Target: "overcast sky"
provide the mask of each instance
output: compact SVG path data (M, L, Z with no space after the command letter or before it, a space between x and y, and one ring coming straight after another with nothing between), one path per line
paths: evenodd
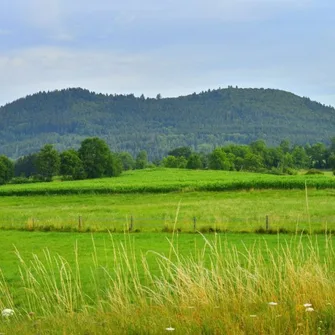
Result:
M302 96L308 96L317 101L335 106L335 1L329 0L129 0L0 0L0 105L39 91L75 87L82 87L93 91L107 93L132 93L136 95L155 96L160 92L163 97L180 95L227 86L275 88L291 91Z

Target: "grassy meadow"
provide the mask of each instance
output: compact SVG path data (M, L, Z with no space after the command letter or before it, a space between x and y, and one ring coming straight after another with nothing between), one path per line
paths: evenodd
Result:
M213 234L206 236L186 234L106 234L56 233L3 231L0 289L0 309L9 308L15 310L11 317L1 317L0 332L7 334L164 334L172 331L177 334L332 334L335 330L335 259L333 239L329 236L229 234Z
M0 334L195 334L335 334L335 256L332 232L335 228L334 195L334 176L277 176L248 173L155 169L128 172L117 178L82 181L0 186L0 310L10 309L14 311L10 316L3 315L0 320ZM260 227L264 229L267 215L272 234L254 234ZM130 224L135 233L129 233Z
M275 175L245 172L218 171L210 170L195 170L156 168L142 170L128 171L116 178L107 178L90 180L68 181L63 182L59 180L51 183L40 183L9 185L4 185L0 187L0 196L48 195L91 194L111 194L134 193L157 193L180 192L203 191L226 191L262 189L305 189L306 184L308 188L325 189L335 189L335 179L331 174L321 175Z
M326 229L335 230L335 213L333 209L335 190L317 190L313 189L308 191L307 204L305 190L268 190L213 192L195 192L156 194L130 194L94 195L88 194L80 195L16 196L0 198L0 228L9 229L65 230L69 231L78 229L79 217L81 217L81 230L100 231L107 230L121 232L128 228L133 221L133 230L144 232L159 232L163 230L170 231L173 226L177 210L179 208L178 219L176 228L183 232L194 232L194 218L196 218L196 230L205 231L211 228L223 231L247 232L254 231L260 227L265 227L266 216L268 216L270 228L276 231L281 228L292 232L303 230L309 231L310 226L314 232Z
M321 231L325 229L335 230L335 214L332 210L332 205L335 194L335 188L324 188L320 185L335 185L335 178L330 175L307 176L303 175L291 176L282 176L220 171L201 171L170 169L149 169L145 170L127 172L117 178L109 178L92 180L12 185L0 186L0 228L5 229L56 230L71 231L75 230L92 231L114 231L121 232L130 227L134 230L144 232L153 232L170 231L175 219L177 208L179 208L177 227L181 232L192 232L198 230L204 232L209 230L246 232L264 228L267 215L270 227L275 231L281 229L293 232L304 230Z

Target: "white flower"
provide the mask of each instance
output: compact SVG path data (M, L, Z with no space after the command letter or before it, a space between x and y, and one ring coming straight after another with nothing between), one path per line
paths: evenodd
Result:
M312 304L310 303L306 303L302 305L306 308L311 307L312 307Z
M305 311L308 312L313 312L314 310L314 308L310 307L308 307L308 309L307 307Z
M276 302L269 302L268 305L272 306L276 306L279 304Z
M8 318L9 317L13 315L14 314L14 310L6 308L6 310L5 308L2 312L2 317Z
M165 329L168 331L174 331L175 329L176 328L169 327Z

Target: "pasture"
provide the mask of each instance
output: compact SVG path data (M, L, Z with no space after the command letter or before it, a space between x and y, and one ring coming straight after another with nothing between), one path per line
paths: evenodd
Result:
M152 232L171 231L178 213L176 228L183 232L191 232L198 230L206 232L209 228L222 231L251 232L261 227L265 227L267 215L270 228L276 231L281 228L292 232L304 230L320 231L326 229L335 229L335 213L333 209L335 190L313 190L308 191L307 204L305 190L268 190L213 192L184 192L160 194L101 194L96 195L88 194L80 195L16 196L0 198L0 225L2 229L55 230L112 231L121 232L128 229L132 225L133 231Z
M193 171L161 169L128 172L117 178L80 181L0 186L0 271L0 310L9 309L14 311L12 316L1 316L0 333L7 334L162 334L172 332L178 334L332 334L335 330L335 256L332 232L335 228L334 195L334 179L331 175L319 176L280 176L212 171ZM270 234L254 234L261 226L264 230L267 216Z
M330 236L230 234L213 234L206 236L187 234L106 234L56 233L2 231L1 258L2 277L0 281L0 307L13 309L15 314L0 321L0 332L9 334L162 334L173 331L177 334L283 334L294 334L298 331L307 334L331 334L335 331L334 309L335 299L334 262L335 258L333 240Z
M172 169L151 169L125 172L121 177L92 180L12 185L0 186L0 229L52 230L69 231L105 231L120 232L130 229L134 231L151 232L171 231L173 224L177 222L176 228L182 232L208 231L212 230L223 231L248 232L265 227L267 216L270 229L274 231L280 229L292 232L301 231L316 232L335 229L335 214L332 209L335 192L335 178L330 175L307 176L303 175L291 176L282 176L220 171L200 171Z
M91 194L112 194L135 193L157 193L180 192L203 191L226 191L264 189L305 189L306 184L308 188L325 189L335 189L335 178L331 175L274 175L246 172L215 171L213 170L195 170L156 168L150 169L130 171L124 172L120 177L77 181L56 181L49 183L39 183L12 185L4 185L0 187L0 196L48 195Z

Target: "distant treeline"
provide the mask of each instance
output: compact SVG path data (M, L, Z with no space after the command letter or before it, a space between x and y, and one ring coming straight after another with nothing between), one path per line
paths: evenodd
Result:
M322 143L303 146L297 145L291 146L289 140L283 140L278 147L268 147L264 140L258 140L246 145L239 145L233 144L216 148L209 154L193 151L188 147L179 147L169 151L167 156L162 159L150 162L146 151L142 150L134 158L129 152L122 152L116 153L112 152L104 140L95 137L85 139L78 150L70 149L60 153L50 144L45 145L39 152L27 155L13 161L4 155L0 156L0 184L13 183L22 183L40 181L51 181L54 176L60 176L64 180L74 180L107 177L114 177L120 175L122 171L160 166L171 168L200 169L235 171L247 171L278 174L295 174L300 169L331 169L335 172L335 137L331 138L329 147Z

